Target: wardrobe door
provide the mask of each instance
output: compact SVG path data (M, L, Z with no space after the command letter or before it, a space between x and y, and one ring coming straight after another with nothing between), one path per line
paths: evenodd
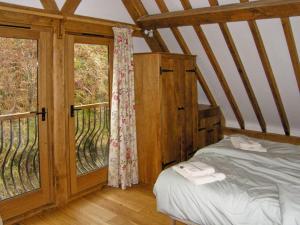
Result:
M160 71L160 80L161 88L160 86L161 98L161 136L162 162L162 166L163 168L174 163L180 159L181 141L181 130L179 126L179 120L178 113L180 101L177 88L177 84L178 70L176 67L176 61L172 58L167 57L163 57L162 59Z
M194 59L192 58L187 58L184 62L184 68L185 88L185 92L184 90L185 98L185 133L184 131L185 139L185 144L184 149L185 147L186 158L188 154L193 152L194 150L194 140L196 140L197 130L197 87L196 83Z

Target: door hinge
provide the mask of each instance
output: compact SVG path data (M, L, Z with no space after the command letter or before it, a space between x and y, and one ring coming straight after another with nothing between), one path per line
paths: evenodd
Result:
M163 73L172 72L175 70L167 69L160 67L160 72L161 76Z

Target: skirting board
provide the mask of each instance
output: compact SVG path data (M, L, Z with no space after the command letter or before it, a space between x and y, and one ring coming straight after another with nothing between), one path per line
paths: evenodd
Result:
M265 133L256 131L248 130L244 130L236 128L225 127L224 129L223 127L223 134L226 135L237 134L241 134L249 136L254 138L263 139L276 142L287 143L298 145L300 145L300 137L293 136L289 136L271 133Z

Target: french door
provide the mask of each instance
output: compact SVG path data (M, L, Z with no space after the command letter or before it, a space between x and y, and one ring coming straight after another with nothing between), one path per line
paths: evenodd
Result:
M47 74L52 70L48 66L47 62L51 61L51 45L52 39L50 33L30 30L0 27L0 46L1 50L0 57L0 207L1 215L4 219L8 219L47 204L51 202L52 194L52 184L50 164L49 165L50 157L48 145L48 102L47 93L49 89L47 85Z
M69 124L70 180L71 194L74 195L103 183L107 181L108 150L109 144L110 126L110 103L111 72L112 63L113 39L85 36L67 35L67 39L66 50L68 57L67 73L69 78L68 83L69 97L68 95L69 109Z

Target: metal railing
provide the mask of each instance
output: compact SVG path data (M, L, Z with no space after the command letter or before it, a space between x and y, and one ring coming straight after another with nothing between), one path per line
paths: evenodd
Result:
M1 115L0 118L0 200L11 198L40 188L39 152L38 119L38 115L35 113L26 112L28 113L22 113L6 115Z
M77 168L77 175L83 175L107 166L108 162L108 155L109 141L110 129L109 124L110 112L109 103L102 103L83 105L74 107L75 113L75 138L76 146Z

